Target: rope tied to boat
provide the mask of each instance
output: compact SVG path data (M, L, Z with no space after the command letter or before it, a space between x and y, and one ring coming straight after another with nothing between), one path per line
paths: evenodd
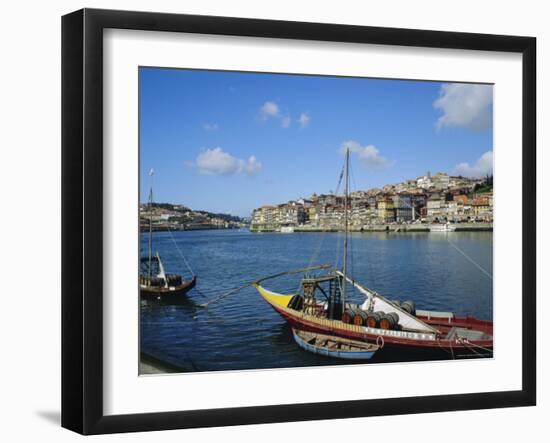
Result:
M326 269L332 266L324 263L323 265L309 266L305 268L302 268L279 273L257 279L246 283L238 287L234 288L229 291L218 296L205 303L198 305L199 306L205 308L211 304L217 302L254 284L258 284L263 281L279 277L286 275L294 274L304 272L311 270Z
M473 352L481 356L486 357L490 357L488 356L480 353L475 350L474 347L482 350L488 353L493 353L492 349L481 346L474 343L471 343L463 339L459 338L458 341Z
M453 360L455 359L454 351L453 349L452 342L449 342L449 347L451 355Z
M493 276L474 260L463 251L456 245L447 238L447 242L456 250L475 266L484 274L493 281Z
M171 238L176 248L176 249L180 256L183 260L187 268L191 274L191 275L195 275L195 274L190 266L188 262L176 241L172 233L170 228L168 228L168 231Z
M442 351L449 353L452 357L452 359L455 359L454 354L454 353L452 350L452 344L449 344L450 351L449 351L444 347L442 346L440 338L439 337L436 341L437 344Z
M205 303L197 305L204 308L206 308L211 304L221 300L243 289L252 285L254 283L250 282L249 282L220 295L220 296L216 297L213 299Z

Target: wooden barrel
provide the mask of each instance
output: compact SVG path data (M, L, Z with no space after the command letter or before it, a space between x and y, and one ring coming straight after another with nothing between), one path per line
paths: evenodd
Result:
M342 315L342 316L341 320L345 323L349 323L348 324L352 323L355 316L355 312L353 309L349 308L347 308Z
M361 310L357 310L353 319L353 324L361 326L366 324L366 322L368 315L365 311Z
M414 302L409 300L410 301L406 301L401 304L401 309L413 315L415 315L416 311Z
M372 313L368 313L366 321L367 326L373 328L377 328L379 325L380 320L382 316L380 312L370 312Z
M167 282L169 286L178 286L182 284L182 278L180 275L174 274L167 274L166 276Z
M392 318L385 315L382 317L381 318L379 323L381 329L387 330L391 329L391 324Z
M150 286L155 287L159 287L163 286L164 282L164 281L162 278L158 277L152 277L150 280Z
M395 329L398 323L398 319L399 319L398 315L394 313L385 313L380 320L380 328L386 330L391 330Z
M399 315L396 313L394 312L392 312L387 314L387 315L393 317L395 326L397 326L399 322Z

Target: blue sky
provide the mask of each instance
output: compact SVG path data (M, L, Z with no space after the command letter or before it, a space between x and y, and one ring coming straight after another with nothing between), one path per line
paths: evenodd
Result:
M492 86L414 81L166 69L140 67L140 159L141 201L146 201L150 184L149 171L154 168L155 201L185 204L191 208L249 216L253 208L334 190L344 159L343 146L350 147L354 189L368 189L439 171L470 176L481 176L492 171Z

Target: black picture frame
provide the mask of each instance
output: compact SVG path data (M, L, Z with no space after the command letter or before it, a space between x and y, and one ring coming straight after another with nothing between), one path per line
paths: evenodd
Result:
M95 434L326 419L526 406L536 405L536 38L525 37L416 30L222 17L85 9L63 16L62 21L62 426L83 434ZM293 404L106 416L103 412L103 338L102 334L103 196L103 95L103 30L108 28L307 40L508 52L522 54L523 83L522 112L522 182L523 186L522 231L522 390L513 391L299 404Z

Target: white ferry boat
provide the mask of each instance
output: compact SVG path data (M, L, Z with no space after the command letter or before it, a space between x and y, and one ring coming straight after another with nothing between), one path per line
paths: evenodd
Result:
M430 225L430 232L452 232L456 230L456 226L452 225L453 224L446 222L448 223L440 224L434 224Z

